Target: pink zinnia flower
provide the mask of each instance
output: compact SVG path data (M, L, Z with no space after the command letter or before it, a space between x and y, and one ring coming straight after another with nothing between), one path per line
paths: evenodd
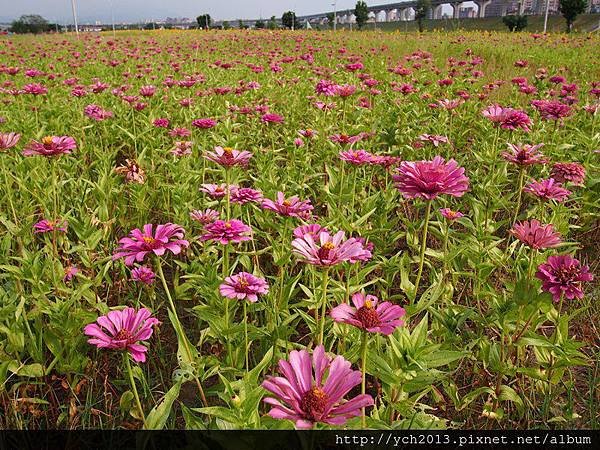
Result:
M263 195L261 191L250 188L242 188L236 187L231 189L230 198L230 202L238 204L244 204L252 202L257 203L263 201Z
M174 148L170 150L170 153L176 156L180 157L187 156L192 154L192 150L193 142L191 141L177 141L175 142L175 146Z
M527 114L523 111L510 108L505 108L498 105L492 105L481 112L484 116L494 123L494 126L499 126L504 129L513 130L520 128L526 131L530 131L531 120Z
M187 137L191 136L191 131L186 128L173 128L169 133L170 136L175 137Z
M368 164L372 162L374 156L366 150L351 150L347 151L341 151L339 154L340 159L354 165L361 165Z
M324 423L336 426L344 425L349 418L360 416L362 408L373 405L373 400L371 396L366 394L357 396L345 402L344 398L353 388L361 383L362 376L360 371L351 369L351 363L340 356L336 356L333 360L325 354L324 346L318 345L311 356L307 351L290 351L289 362L281 359L278 364L281 375L277 377L269 376L261 386L276 397L265 397L264 402L272 406L269 415L276 419L285 419L295 421L296 428L303 429L311 429L315 423Z
M404 325L404 321L399 319L405 315L405 310L401 307L388 302L379 303L379 299L372 295L365 295L362 293L355 293L352 297L353 307L345 303L340 304L331 310L330 315L334 321L348 324L373 333L380 333L386 335L392 334L397 327Z
M75 276L76 274L80 272L79 268L75 267L77 266L68 265L65 269L63 279L63 281L67 282L72 280Z
M439 211L442 216L451 222L460 218L464 216L464 214L460 212L451 210L452 209L446 208L441 208Z
M544 200L555 200L558 202L562 202L571 195L572 192L562 187L560 183L557 182L552 178L532 182L524 188L524 191Z
M213 119L207 118L204 118L200 119L195 119L192 123L193 126L198 128L201 129L209 129L214 127L217 125L217 121Z
M13 132L9 133L0 133L0 151L2 150L6 150L15 146L19 142L21 135Z
M570 182L576 185L581 186L584 184L586 173L584 166L579 163L575 162L569 163L556 163L552 166L551 173L551 177L555 179L557 182L564 183Z
M274 211L284 216L297 217L305 217L305 214L313 210L310 200L305 200L301 201L298 196L294 196L286 199L283 192L277 192L277 200L264 199L261 206L265 209Z
M111 111L105 110L99 106L94 104L89 104L84 109L84 114L88 117L94 120L98 121L102 121L108 118L113 117L113 113Z
M131 277L132 281L140 282L147 285L150 285L154 283L156 275L152 269L146 266L142 266L131 269Z
M267 282L262 278L258 277L246 272L240 272L237 274L226 278L224 282L219 287L220 294L225 297L240 300L247 299L249 302L254 303L258 300L258 295L263 295L268 293L269 289Z
M201 191L207 193L211 198L215 199L219 199L225 197L227 193L229 186L223 183L219 185L213 184L202 184L200 190Z
M219 218L219 212L215 210L211 209L207 209L203 211L199 210L195 210L190 213L192 220L196 221L204 225L212 223Z
M151 97L154 95L156 91L156 87L152 85L148 85L146 86L142 86L140 89L140 95L146 97Z
M572 111L571 107L568 105L556 100L532 100L531 105L540 112L542 119L547 120L560 120L571 115Z
M393 175L393 179L396 183L396 188L407 198L423 198L429 200L435 199L441 194L448 194L456 197L460 197L469 189L469 178L464 175L464 168L458 166L458 163L453 159L447 162L440 156L436 156L432 161L426 161L410 162L404 161L401 163L397 173Z
M317 131L310 129L306 129L304 130L299 130L298 134L299 133L302 137L309 139L316 137L318 133L317 132Z
M29 143L22 153L25 156L32 156L37 155L49 157L72 153L72 150L77 147L75 140L71 137L67 136L48 136L43 138L40 142L34 140Z
M158 118L153 121L153 125L156 127L161 128L168 128L170 124L170 123L169 119L165 118Z
M251 240L250 236L252 229L239 220L234 219L228 221L218 220L205 226L205 234L200 237L201 241L213 240L222 244L236 243Z
M125 258L125 264L129 266L133 265L134 261L142 262L148 253L152 253L158 256L164 255L167 250L175 254L179 254L182 249L189 246L189 242L183 239L185 231L181 226L171 223L157 225L155 230L153 230L153 224L145 224L142 231L137 228L130 232L129 237L125 237L119 240L119 246L116 252L113 256L113 260L121 258Z
M549 162L539 150L544 144L531 145L527 144L523 145L516 145L508 143L509 151L502 153L502 157L506 160L520 166L525 166L537 164L543 164Z
M562 242L560 234L554 230L553 224L542 225L538 220L534 219L530 221L525 221L514 224L510 232L514 236L526 245L534 249L544 249L556 247Z
M555 302L560 301L562 295L569 300L583 298L582 282L593 281L593 276L589 271L589 266L582 266L578 260L568 255L555 255L548 258L546 262L538 266L536 277L542 281L542 289L552 295Z
M249 161L252 157L252 153L248 151L241 151L226 147L225 148L218 146L214 148L214 152L207 152L209 153L204 157L225 167L232 167L238 165L244 167L248 165Z
M345 239L345 234L342 230L332 236L328 231L321 231L315 238L311 232L306 233L302 236L297 238L292 241L293 253L306 263L321 266L332 266L344 262L349 261L364 254L365 250L361 242L354 238Z
M33 225L35 235L39 233L56 232L66 232L67 230L68 222L65 220L59 219L52 221L44 219Z
M321 94L327 96L332 96L336 95L336 84L328 80L320 80L315 87L315 91L317 94Z
M315 239L316 239L321 231L327 231L327 229L318 224L309 224L307 225L303 225L296 227L293 231L293 236L296 238L302 238L304 235L309 234Z
M372 251L375 245L371 242L369 242L363 237L356 237L355 239L360 243L362 247L362 251L356 255L352 257L348 260L352 263L369 261L372 257Z
M111 311L105 316L99 316L95 323L89 324L84 328L84 334L91 337L88 341L88 343L97 347L102 348L128 351L136 362L146 362L146 356L147 348L138 342L149 339L153 333L153 326L161 324L158 320L150 317L151 313L148 309L143 308L138 311L132 308L124 308L126 309Z
M435 146L433 147L437 147L441 144L445 143L449 143L449 139L445 136L439 135L435 135L423 134L419 136L420 141L429 142Z
M274 123L281 123L285 122L283 116L273 113L267 113L261 116L261 120L262 122L267 124Z

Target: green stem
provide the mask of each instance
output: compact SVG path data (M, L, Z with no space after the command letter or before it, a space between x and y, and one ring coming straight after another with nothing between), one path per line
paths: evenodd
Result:
M244 299L243 304L244 325L245 343L245 360L246 370L248 373L249 369L249 357L248 336L248 329L247 308L247 303Z
M425 250L426 250L428 229L429 221L431 212L431 208L432 200L427 200L427 207L425 217L425 221L424 225L422 238L421 243L420 256L419 267L417 277L415 283L415 299L417 294L424 264Z
M364 395L366 394L366 365L368 341L368 334L365 330L362 334L361 351L361 370L362 374L361 389L361 394ZM362 428L365 429L366 427L366 417L365 406L362 409Z
M226 193L226 218L228 222L230 219L230 211L231 207L230 196L230 191L229 187L230 183L230 177L229 170L225 168L225 181L226 187L225 185Z
M4 182L6 191L6 195L13 215L14 223L17 227L18 223L18 220L15 208L12 199L12 182L9 183L8 172L6 167L5 158L3 157L1 158L2 164L2 170L4 178Z
M172 298L162 269L162 265L160 259L157 260L158 273L169 302L171 310L173 314L174 321L173 325L178 336L180 335L184 338L180 339L183 343L183 349L187 355L188 361L193 361L194 358L190 348L188 346L188 341L180 321ZM194 373L194 377L202 400L205 406L208 406L208 404L202 387L200 381Z
M326 268L323 273L322 286L321 313L320 321L320 328L318 341L318 345L322 345L324 338L324 332L326 317L327 295L327 286L328 282L329 268Z
M133 391L136 402L136 404L143 421L145 422L145 417L137 389L135 381L131 367L129 357L129 355L126 351L123 356L131 387Z
M522 167L520 170L518 182L518 193L516 206L515 211L515 213L512 221L513 225L516 221L521 207L522 195L524 180L525 173L525 169Z
M443 271L443 278L445 278L447 271L448 248L448 243L450 231L450 227L447 223L446 228L446 232L444 236L443 249L444 254Z

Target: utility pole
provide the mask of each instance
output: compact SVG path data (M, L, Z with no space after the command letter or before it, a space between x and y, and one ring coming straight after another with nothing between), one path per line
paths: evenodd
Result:
M113 35L113 39L117 38L116 37L115 23L114 16L113 0L111 0L110 3L111 15L112 29Z
M79 32L78 25L76 8L75 4L75 0L71 0L72 11L74 22L75 29L77 37L79 38Z
M546 5L544 21L544 27L543 32L546 33L547 31L547 26L549 10L550 0L546 0Z

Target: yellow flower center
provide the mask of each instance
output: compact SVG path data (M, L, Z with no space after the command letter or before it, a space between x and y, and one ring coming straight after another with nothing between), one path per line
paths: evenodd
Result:
M42 144L45 145L51 145L53 142L54 137L52 136L47 136L43 138L42 139Z
M335 248L335 245L331 242L327 242L320 248L327 250L331 250Z

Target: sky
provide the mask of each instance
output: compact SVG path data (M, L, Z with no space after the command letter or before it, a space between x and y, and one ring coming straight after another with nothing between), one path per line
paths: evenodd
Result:
M333 11L332 4L334 0L75 0L80 22L109 22L111 18L111 3L113 3L115 22L132 21L146 21L171 17L186 17L193 18L204 13L209 13L214 20L227 20L263 18L268 18L273 15L280 17L286 10L292 10L301 15ZM40 14L48 20L66 23L72 23L71 0L0 0L0 22L8 22L24 14ZM337 10L354 8L356 0L337 0ZM393 0L367 0L368 6L396 2Z

